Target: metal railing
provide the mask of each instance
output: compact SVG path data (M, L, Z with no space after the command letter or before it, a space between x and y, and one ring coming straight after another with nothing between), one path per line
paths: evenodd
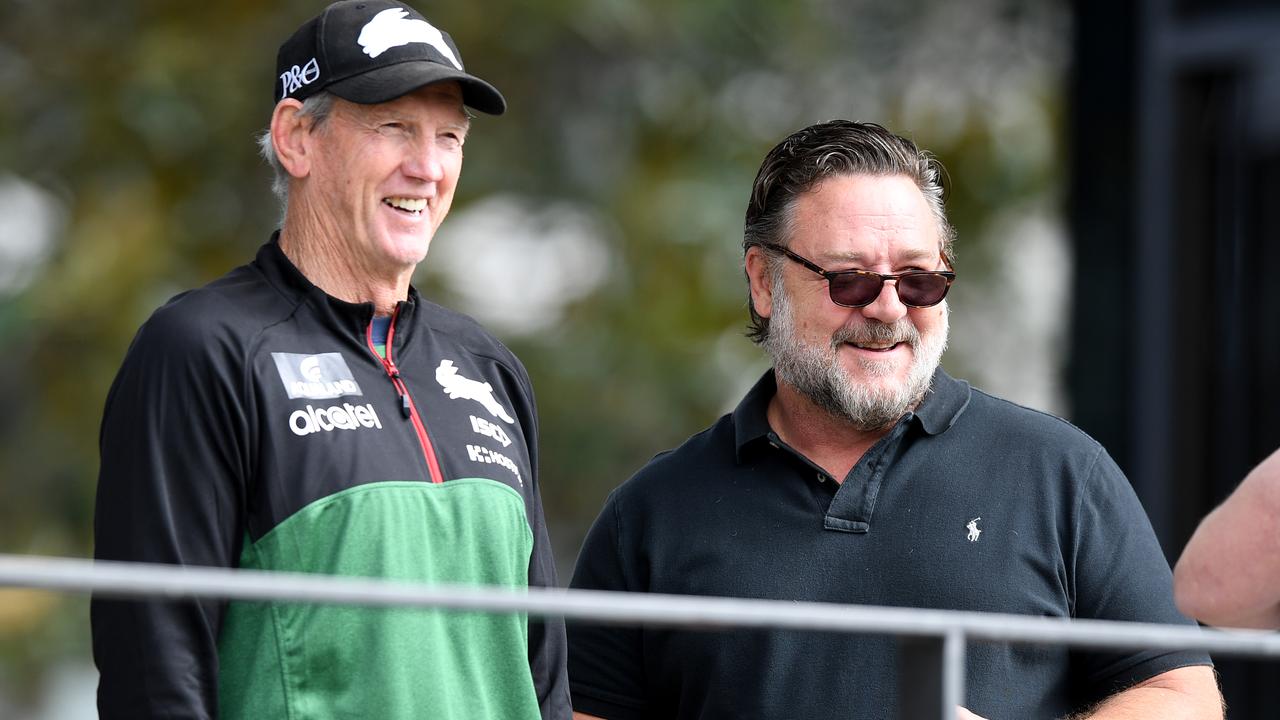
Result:
M965 648L969 641L1068 646L1101 649L1203 650L1221 655L1280 658L1280 635L1262 631L1225 631L1187 626L1095 620L1075 620L1007 614L823 603L538 588L520 589L417 584L332 576L0 554L0 587L22 587L68 592L91 592L123 598L148 597L286 601L521 613L614 624L640 624L698 629L767 628L895 635L900 639L898 678L910 681L911 693L901 693L898 717L902 720L954 720L954 706L963 704Z

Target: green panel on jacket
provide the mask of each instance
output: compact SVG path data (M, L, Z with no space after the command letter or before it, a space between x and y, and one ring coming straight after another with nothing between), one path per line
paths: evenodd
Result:
M540 718L529 670L526 615L397 608L370 608L342 605L239 601L230 603L220 637L220 717L305 719L370 718L389 720L416 718ZM313 503L287 519L254 544L246 539L241 568L375 577L400 581L526 587L532 542L523 499L514 489L493 480L473 478L435 484L420 482L384 482L358 486Z

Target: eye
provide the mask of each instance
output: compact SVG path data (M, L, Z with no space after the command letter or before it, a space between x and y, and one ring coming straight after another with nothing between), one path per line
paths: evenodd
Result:
M438 137L439 142L446 147L454 148L461 147L464 141L464 137L461 132L450 130L440 132Z

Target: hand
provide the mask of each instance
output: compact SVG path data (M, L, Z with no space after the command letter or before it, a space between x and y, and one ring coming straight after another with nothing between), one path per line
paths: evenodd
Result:
M957 706L957 714L956 716L957 720L985 720L987 719L976 714L961 706Z

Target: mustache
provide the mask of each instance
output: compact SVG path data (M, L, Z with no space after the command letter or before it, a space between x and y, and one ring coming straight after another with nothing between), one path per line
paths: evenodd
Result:
M873 344L907 343L913 348L919 347L920 335L914 324L903 318L892 324L888 324L877 320L866 320L856 325L843 327L832 334L832 348L837 348L844 343Z

